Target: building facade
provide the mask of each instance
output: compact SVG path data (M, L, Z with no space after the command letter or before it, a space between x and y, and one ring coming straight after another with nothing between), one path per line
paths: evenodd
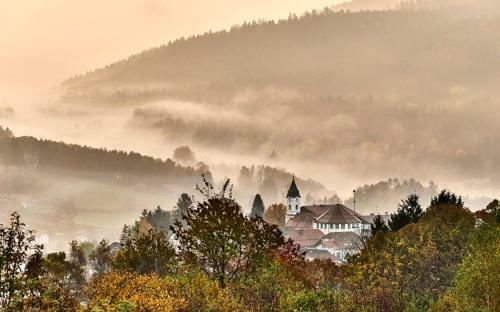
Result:
M287 205L284 234L288 237L290 237L301 246L301 249L307 252L306 259L310 259L318 257L323 258L328 257L334 261L339 262L344 262L348 253L354 253L358 251L362 237L370 235L370 223L362 216L346 206L341 204L318 205L300 206L300 193L294 178L293 178L286 197Z

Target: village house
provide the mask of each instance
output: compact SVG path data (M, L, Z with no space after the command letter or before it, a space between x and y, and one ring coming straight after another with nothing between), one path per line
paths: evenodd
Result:
M306 251L306 259L311 260L315 258L328 258L337 262L344 262L348 254L358 252L362 237L370 236L370 221L358 213L342 204L315 205L305 206L300 206L301 197L294 178L293 178L286 197L287 203L287 209L284 232L285 236L292 238L296 243L300 245L302 250Z

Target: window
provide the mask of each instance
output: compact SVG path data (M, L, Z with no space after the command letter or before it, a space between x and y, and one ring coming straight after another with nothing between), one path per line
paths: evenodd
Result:
M348 229L351 229L351 224L348 224Z
M331 229L333 229L333 224L330 224L329 227Z
M345 224L341 224L341 229L344 229L345 228Z
M335 224L335 228L338 229L339 229L340 224L339 226L339 224Z
M299 209L297 204L296 206L296 210L298 210Z
M289 210L291 210L292 209L290 204L289 206Z

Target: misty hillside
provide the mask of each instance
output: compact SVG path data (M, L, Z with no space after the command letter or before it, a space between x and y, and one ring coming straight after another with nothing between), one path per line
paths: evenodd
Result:
M200 161L195 167L181 165L170 159L163 160L133 152L117 151L39 139L27 136L17 137L9 130L0 126L0 164L8 168L25 168L37 170L45 170L63 174L78 174L85 177L110 177L116 181L135 182L139 181L154 184L173 184L186 191L194 189L195 184L200 182L203 174L212 181L212 175L207 165ZM271 180L276 192L273 197L285 192L292 175L284 169L276 168L269 166L252 166L251 170L243 166L240 171L239 180L245 183L244 187L253 190L262 189L267 180ZM297 182L308 192L322 192L326 191L323 185L310 179L304 180L297 177Z
M491 173L500 172L500 133L497 119L500 78L500 5L495 0L453 2L447 1L407 1L396 10L351 12L328 9L307 13L299 17L292 15L286 20L244 23L229 30L178 39L164 46L150 49L100 69L69 79L63 85L61 103L86 107L124 107L130 110L127 128L132 131L151 131L171 144L188 145L211 154L222 161L243 156L258 159L257 163L266 163L274 152L281 165L297 172L315 174L312 178L331 185L331 189L350 188L345 181L381 181L389 176L413 177L421 181L433 180L442 185L454 185L472 192L499 189L500 176Z
M63 248L67 241L82 236L89 239L105 236L115 240L121 228L131 218L135 218L143 209L153 209L159 205L167 210L172 209L182 191L196 196L195 185L201 183L203 174L217 185L223 177L213 177L207 165L199 163L194 166L181 165L169 159L163 160L133 152L101 149L34 138L26 136L16 137L11 131L0 126L0 208L0 220L13 211L22 212L28 223L38 229L40 233L51 238L50 248ZM235 195L248 209L244 203L258 192L262 194L267 204L282 202L292 177L285 169L266 166L243 167L235 178ZM323 194L327 191L323 185L313 180L295 178L305 194Z
M68 80L65 84L69 91L68 96L83 94L92 98L120 97L129 93L145 96L149 93L224 102L238 95L242 88L288 88L308 94L319 95L334 95L338 94L362 96L376 95L417 97L444 96L455 86L465 86L474 90L482 90L493 87L498 78L494 73L500 66L497 37L500 31L500 22L498 16L484 20L469 16L456 16L443 10L403 10L348 13L325 10L320 13L309 13L299 18L294 16L279 22L255 22L233 27L230 31L210 33L186 39L179 39L165 46L148 50L124 60L87 74ZM138 84L151 88L138 91L133 87Z
M84 146L74 145L46 140L42 140L31 137L12 137L0 139L0 159L5 166L25 167L43 170L67 170L71 172L93 173L97 175L105 176L110 174L116 177L125 176L133 176L162 179L164 183L176 183L182 185L190 183L194 185L200 175L206 172L201 168L182 167L169 159L165 161L133 152L129 152L92 148Z

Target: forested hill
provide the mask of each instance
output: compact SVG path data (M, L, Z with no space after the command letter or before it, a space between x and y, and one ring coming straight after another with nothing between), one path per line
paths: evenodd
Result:
M64 83L67 97L89 96L98 99L117 98L137 95L172 96L217 101L224 101L245 88L256 89L267 87L297 90L303 94L324 95L338 94L364 96L372 95L426 97L447 94L452 87L466 85L470 90L494 88L499 82L500 59L497 39L500 35L500 18L490 10L488 17L479 17L474 14L463 14L451 9L346 12L326 9L321 12L307 13L300 17L292 15L286 20L245 23L234 27L229 31L211 32L186 39L182 38L163 46L148 50L82 76L73 77Z
M105 176L111 174L115 176L134 176L156 178L161 178L164 183L194 184L200 177L202 173L208 173L202 168L197 169L182 166L169 159L165 160L142 155L138 153L94 148L72 144L47 140L43 140L28 136L20 137L13 136L12 132L3 130L0 126L0 162L6 166L27 167L35 169L45 169L74 171L84 173L92 173Z
M149 181L156 184L171 184L191 190L196 183L200 183L202 174L212 181L212 175L208 166L201 161L194 167L181 165L170 159L163 160L131 151L130 152L104 149L39 139L28 136L17 137L7 128L0 127L0 166L15 167L45 170L67 174L74 173L85 175L129 181L138 178L142 182ZM242 165L241 170L244 174L238 178L238 184L242 189L237 191L241 193L257 190L266 194L270 193L269 198L276 199L277 194L286 190L293 175L284 169L267 166L251 166L252 170ZM327 191L321 183L313 180L296 178L307 193L323 193Z

